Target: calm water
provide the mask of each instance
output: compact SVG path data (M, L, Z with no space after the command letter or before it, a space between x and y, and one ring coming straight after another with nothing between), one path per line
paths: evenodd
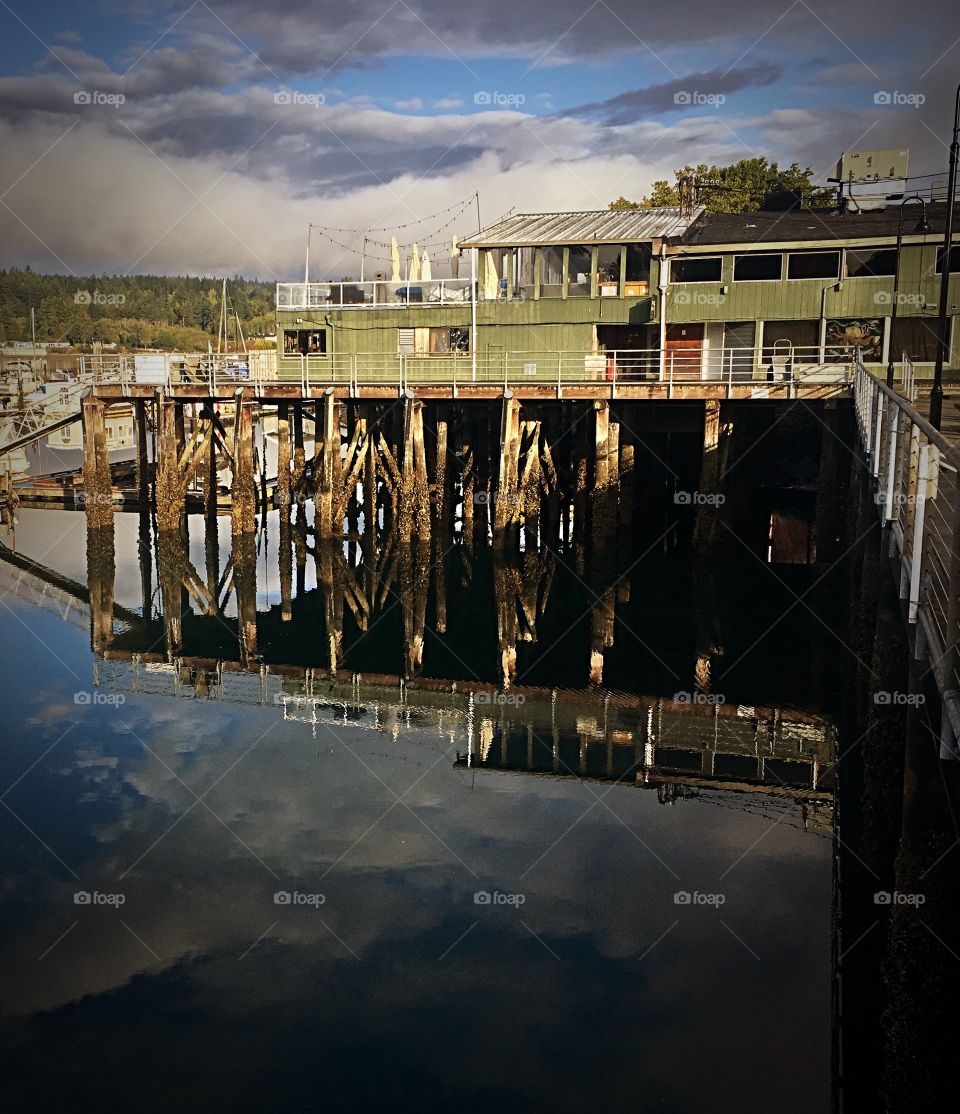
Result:
M446 555L398 553L396 573L367 618L343 580L367 587L361 550L335 555L332 575L310 539L291 567L290 618L279 568L277 515L257 540L256 645L240 646L235 594L203 616L209 564L229 592L230 521L221 519L217 550L205 545L202 519L190 519L191 592L163 590L167 565L133 513L116 516L112 630L91 629L90 605L105 581L102 552L88 558L84 516L66 511L22 510L3 542L60 575L49 589L2 560L0 635L5 665L4 744L1 750L3 1041L12 1109L235 1110L770 1111L828 1111L831 1093L832 758L844 649L823 624L836 611L839 586L816 565L768 563L766 537L771 501L812 510L795 491L759 497L759 518L705 568L686 545L691 516L666 505L609 554L560 545L503 559L456 541ZM179 592L182 631L163 622ZM700 703L673 699L701 688Z

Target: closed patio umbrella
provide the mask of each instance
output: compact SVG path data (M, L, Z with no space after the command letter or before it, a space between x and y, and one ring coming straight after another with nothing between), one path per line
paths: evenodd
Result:
M420 282L421 274L421 264L418 246L414 242L409 264L408 282Z
M421 267L421 277L422 281L432 281L432 271L431 262L427 251L425 250L422 258Z
M391 237L390 257L391 261L391 282L401 282L400 265L400 256L398 243L395 237Z

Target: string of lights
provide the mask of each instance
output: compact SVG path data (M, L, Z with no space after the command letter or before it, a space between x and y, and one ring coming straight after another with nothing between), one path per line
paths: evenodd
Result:
M410 222L389 226L356 229L324 225L311 222L310 227L323 231L330 231L342 234L351 234L364 235L370 232L393 232L425 223L456 209L462 210L479 199L476 193L463 200L429 215Z

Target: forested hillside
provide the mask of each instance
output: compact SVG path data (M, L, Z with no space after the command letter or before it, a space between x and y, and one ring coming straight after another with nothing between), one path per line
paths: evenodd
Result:
M75 276L40 274L27 269L0 270L0 340L29 340L31 335L30 309L35 311L37 342L62 341L85 346L99 340L129 348L206 349L208 341L215 343L220 316L222 279L175 276ZM235 336L234 312L238 315L247 338L274 332L274 283L235 277L227 280L227 299L231 322L231 337Z

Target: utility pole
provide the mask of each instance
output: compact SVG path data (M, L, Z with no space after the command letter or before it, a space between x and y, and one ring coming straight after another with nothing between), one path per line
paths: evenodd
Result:
M949 361L949 345L950 337L948 309L954 214L960 130L960 84L956 93L952 140L949 152L949 168L942 268L938 317L937 345L933 384L931 392L929 420L938 431L941 427L943 395L942 376L944 363Z

